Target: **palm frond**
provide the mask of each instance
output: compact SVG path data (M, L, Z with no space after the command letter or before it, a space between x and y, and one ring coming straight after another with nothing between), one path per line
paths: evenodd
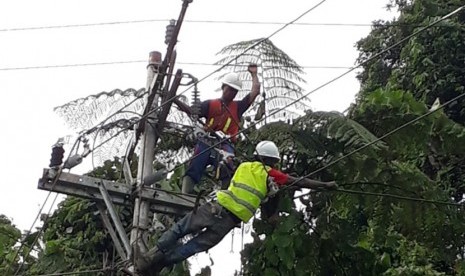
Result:
M348 118L341 113L337 112L307 112L307 114L296 121L297 130L299 131L310 132L303 135L298 135L303 139L310 136L309 133L317 133L326 139L335 141L343 145L346 150L354 150L364 146L371 145L368 148L375 151L388 149L386 143L382 141L378 141L378 137L376 136L363 126L357 122Z

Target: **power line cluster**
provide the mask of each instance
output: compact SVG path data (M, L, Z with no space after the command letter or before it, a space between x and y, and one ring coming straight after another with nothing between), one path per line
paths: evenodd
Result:
M461 10L465 8L465 5L446 15L406 37L400 41L392 45L386 49L373 56L364 62L354 67L351 67L349 70L335 78L323 84L299 98L272 113L271 116L300 101L305 97L336 81L361 66L379 57L379 56L409 39L428 29L457 13ZM459 99L465 97L464 93L443 104L437 109L430 111L419 117L410 121L399 127L389 132L372 142L359 148L352 152L337 159L325 166L305 176L307 177L327 168L347 157L395 133L401 129L437 111ZM344 189L339 192L366 194L364 195L384 196L407 200L441 204L458 205L462 206L462 204L454 204L446 202L440 202L426 199L412 198L394 195L370 193ZM323 0L294 20L288 23L267 37L266 39L268 39L288 26L295 23L295 21L303 16L323 3L326 0ZM239 131L238 135L260 123L263 119L262 119ZM143 119L163 107L163 104L152 110L138 120L143 120ZM204 80L229 64L225 64L219 69L214 71L198 81L199 82ZM265 40L265 38L245 50L242 55ZM110 140L111 138L104 141L99 145L95 146L93 150L94 150ZM209 150L225 141L221 141L206 149ZM192 85L182 92L181 95L188 91L192 86ZM188 161L205 152L206 150L192 157ZM122 110L133 102L131 102L121 109ZM174 97L166 101L169 102L174 99ZM118 132L113 137L117 135L122 132ZM296 183L295 182L288 186L289 187ZM234 58L230 63L235 62ZM101 124L108 120L107 118ZM61 276L66 274L57 274ZM240 56L239 54L236 59Z
M322 4L327 0L323 0L317 4L306 11L294 20L279 29L271 34L266 39L268 39L274 35L281 31L294 22ZM221 68L214 71L198 81L199 82L204 80L212 75L217 71L223 68L229 64L233 62L248 51L264 41L265 39L262 39L255 44L246 49L242 54L242 55L238 55L235 59L231 60L228 64L223 65ZM147 94L147 92L141 94L132 101L128 103L112 115L109 116L97 125L102 125L110 118L123 110L139 98ZM154 112L162 108L164 106L160 104L160 106L156 108L144 115L135 122L134 121L134 125L150 116ZM38 214L31 227L31 231L35 224L51 193L50 191L41 208ZM9 267L15 262L18 255L21 249L25 245L22 242L21 245L16 252L15 256ZM52 186L53 187L58 179L62 169L61 167L58 173ZM110 140L111 139L107 139L99 145L93 148L93 152L97 148ZM182 92L181 95L187 92L191 88L196 84L192 84L192 85ZM16 270L15 275L17 275L21 268L23 264L21 262L21 266ZM119 130L113 137L120 134L124 130ZM37 239L33 243L31 247L33 247L39 236L41 232L37 235ZM79 137L74 144L73 149L78 143ZM167 100L167 102L174 100L174 98ZM71 152L74 150L71 150L69 156L71 156ZM43 230L41 227L41 231Z

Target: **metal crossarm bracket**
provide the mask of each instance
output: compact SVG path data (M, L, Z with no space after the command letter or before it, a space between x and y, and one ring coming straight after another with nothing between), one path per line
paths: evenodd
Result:
M86 176L62 172L58 176L54 184L57 173L55 169L44 169L43 177L39 179L38 185L38 189L50 191L90 199L99 202L105 201L100 191L99 185L104 186L110 198L111 204L120 205L131 206L134 192L133 187L124 183L112 181ZM151 212L177 215L181 216L192 210L195 204L196 198L194 195L182 194L176 194L146 186L141 186L140 193L136 196L150 203L150 208Z
M134 184L134 180L131 174L131 169L129 163L129 159L126 157L124 157L124 162L123 160L124 165L123 166L123 170L124 176L126 180L126 183L130 186L132 186Z
M128 237L127 236L124 227L123 227L120 219L113 206L113 204L109 195L104 185L100 183L98 186L101 194L103 198L105 204L119 236L121 240L126 251L127 255L131 255L131 248Z
M106 209L102 203L97 203L97 207L101 216L103 222L105 226L113 241L115 248L117 252L123 260L127 260L130 254L126 254L125 250L123 248L111 223L106 213Z

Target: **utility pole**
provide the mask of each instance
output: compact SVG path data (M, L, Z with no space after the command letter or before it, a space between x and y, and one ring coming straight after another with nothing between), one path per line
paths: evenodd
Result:
M145 185L144 179L153 174L153 165L155 148L155 144L157 139L155 130L156 118L156 113L148 113L147 119L143 128L144 130L141 142L141 150L139 156L137 182L136 191L140 191L141 187ZM148 202L137 196L134 203L133 218L133 226L131 231L130 240L133 250L134 258L137 258L138 253L147 251L146 245L143 235L148 228L149 223L148 220L149 206ZM155 86L155 81L158 76L161 63L161 53L154 51L149 54L149 63L147 67L147 81L146 90L155 93L153 102L152 102L149 110L155 110L158 106L159 91L152 91Z
M150 53L147 75L147 89L150 93L147 98L147 105L144 112L143 117L147 116L146 120L141 121L142 125L138 127L143 129L143 134L141 142L141 152L139 156L137 183L136 191L140 191L143 186L146 185L145 180L153 175L153 166L155 151L155 147L159 139L159 135L162 131L174 98L182 78L182 71L178 70L170 87L171 78L173 73L176 56L175 46L177 42L177 39L188 5L193 0L183 0L182 8L178 20L171 20L166 29L165 42L168 46L165 58L161 63L161 54L155 51ZM134 260L140 256L137 255L148 251L147 245L148 239L146 235L149 225L149 203L141 198L136 197L134 206L133 219L133 226L130 240L133 250L133 254ZM163 80L165 78L164 89L161 88ZM161 98L160 110L158 103Z

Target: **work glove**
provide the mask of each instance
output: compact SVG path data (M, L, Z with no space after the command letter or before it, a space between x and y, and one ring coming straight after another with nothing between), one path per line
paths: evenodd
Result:
M248 71L252 74L256 74L257 72L257 65L255 64L250 64L248 67Z

